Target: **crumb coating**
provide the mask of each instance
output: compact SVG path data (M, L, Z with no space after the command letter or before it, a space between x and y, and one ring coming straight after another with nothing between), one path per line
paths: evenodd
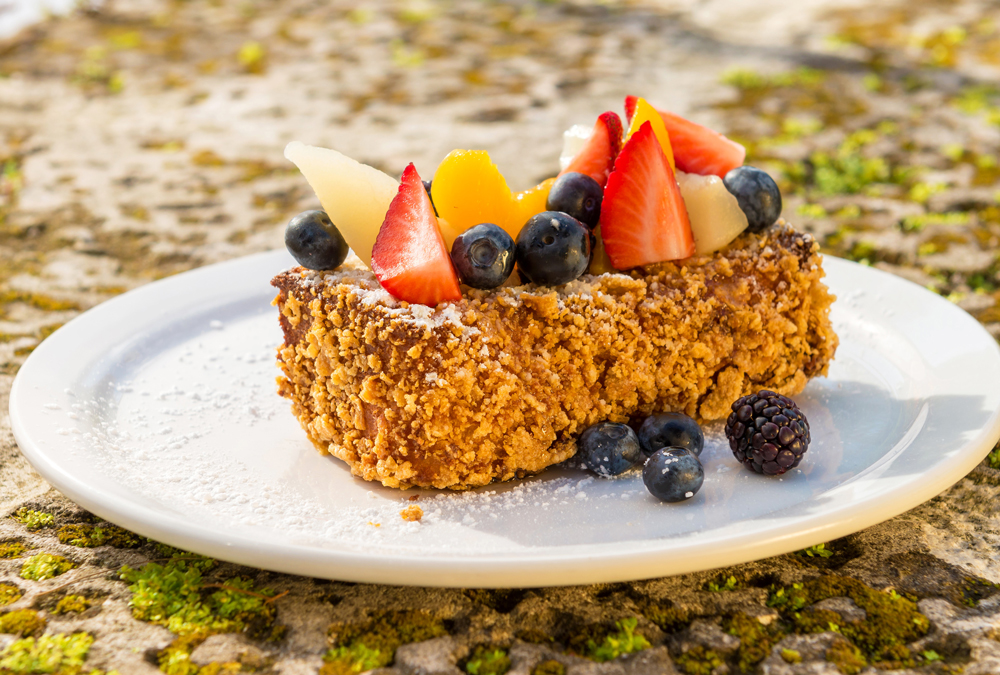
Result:
M574 455L578 435L598 421L633 422L655 412L681 411L703 422L726 417L732 400L764 388L792 396L802 391L810 377L826 374L838 342L828 316L833 297L821 280L824 275L816 241L780 222L760 234L744 234L722 251L618 274L591 275L557 288L528 285L481 291L467 288L461 301L430 308L393 300L355 257L332 273L293 268L273 278L285 341L278 351L280 394L291 400L293 412L317 448L346 462L354 475L392 487L469 488L534 473Z

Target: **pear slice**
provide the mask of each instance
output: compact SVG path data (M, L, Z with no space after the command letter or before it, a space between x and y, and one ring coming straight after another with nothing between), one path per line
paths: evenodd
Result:
M318 197L323 208L351 248L364 264L370 268L372 249L391 202L398 192L399 182L388 175L372 167L358 162L334 150L311 146L296 141L288 144L284 152L285 157L297 166Z
M695 255L703 255L720 249L732 241L748 227L748 220L735 197L727 189L720 177L713 175L702 176L678 171L677 176L680 189L688 214L695 243Z

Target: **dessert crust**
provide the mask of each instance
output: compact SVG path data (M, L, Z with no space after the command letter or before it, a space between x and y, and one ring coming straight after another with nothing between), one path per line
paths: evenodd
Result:
M733 400L765 387L787 395L799 394L811 377L826 374L838 342L828 316L833 297L824 284L820 253L814 238L780 222L762 233L742 235L728 247L714 254L654 265L625 274L590 275L556 288L527 285L484 291L466 289L462 301L431 308L393 300L355 257L332 273L293 268L273 278L285 341L278 351L279 389L317 449L345 461L356 476L392 487L469 488L534 473L574 455L576 436L598 421L630 422L656 412L681 411L703 422L727 417Z

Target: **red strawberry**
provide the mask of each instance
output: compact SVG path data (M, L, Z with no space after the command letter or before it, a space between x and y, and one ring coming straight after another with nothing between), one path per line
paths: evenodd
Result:
M444 300L458 300L462 298L459 282L439 228L432 204L420 177L412 163L405 168L398 191L391 202L376 239L372 252L372 269L384 289L399 300L433 306Z
M605 249L615 268L621 270L663 261L685 258L695 254L695 244L687 212L674 174L649 122L645 122L628 140L618 157L605 189L600 219L600 226Z
M567 168L560 173L575 172L587 174L602 186L606 183L608 177L614 166L614 162L622 146L623 129L619 116L613 112L605 112L599 116L591 136L586 145L573 159Z
M668 131L677 169L684 172L702 175L715 175L723 177L731 170L743 164L747 150L740 144L708 128L687 120L667 111L658 110ZM634 113L637 97L627 95L625 103L627 117L629 121Z

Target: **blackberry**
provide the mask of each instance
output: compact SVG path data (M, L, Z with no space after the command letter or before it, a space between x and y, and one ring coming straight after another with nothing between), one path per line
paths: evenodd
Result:
M762 390L754 394L742 397L732 404L732 412L726 423L726 434L735 458L746 467L758 473L769 475L779 475L798 465L810 442L809 422L791 399L768 390Z

